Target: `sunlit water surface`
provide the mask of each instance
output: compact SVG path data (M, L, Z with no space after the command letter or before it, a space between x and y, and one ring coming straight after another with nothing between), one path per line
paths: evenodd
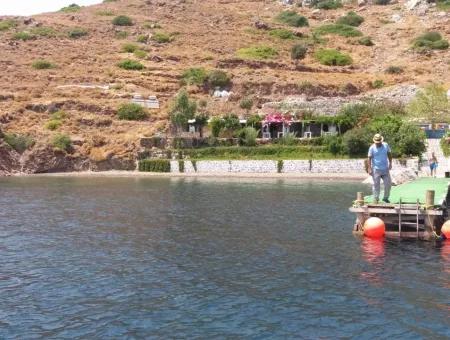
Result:
M347 211L356 191L369 189L355 182L325 182L265 180L201 180L130 178L1 178L0 183L0 338L7 338L218 338L334 338L338 337L389 338L444 338L450 336L450 242L440 244L410 241L371 241L354 237L351 232L354 216Z

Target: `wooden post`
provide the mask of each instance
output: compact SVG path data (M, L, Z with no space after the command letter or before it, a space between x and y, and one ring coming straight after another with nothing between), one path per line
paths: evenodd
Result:
M359 207L360 206L364 205L364 197L363 192L357 192L356 203Z
M435 190L427 190L426 192L426 196L425 205L427 209L433 207L434 207Z

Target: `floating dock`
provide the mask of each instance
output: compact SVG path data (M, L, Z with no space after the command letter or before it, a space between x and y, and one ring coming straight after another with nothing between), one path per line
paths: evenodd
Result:
M363 235L364 222L370 217L379 217L386 223L386 237L415 238L429 240L437 237L440 233L442 225L448 218L448 204L450 197L449 186L450 182L448 178L420 178L411 182L392 187L390 198L390 203L373 203L373 196L368 196L364 197L362 193L357 193L357 197L352 207L348 210L356 214L356 221L354 227L354 233Z

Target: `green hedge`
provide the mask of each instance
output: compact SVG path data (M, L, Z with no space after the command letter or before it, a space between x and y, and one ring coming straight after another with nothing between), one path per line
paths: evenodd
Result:
M138 167L140 172L170 172L170 161L166 159L146 159L139 161L139 165Z

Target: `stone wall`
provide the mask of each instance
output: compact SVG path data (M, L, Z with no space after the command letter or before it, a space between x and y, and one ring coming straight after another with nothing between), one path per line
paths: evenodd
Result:
M196 161L194 166L193 162L188 160L184 160L184 173L191 173L278 173L278 161L272 160L227 160L205 161ZM364 159L337 159L335 160L284 160L281 173L341 173L364 174L365 170ZM408 159L405 163L398 160L394 160L393 165L393 169L410 168L414 170L418 170L418 159ZM175 173L179 173L179 160L171 160L171 172Z

